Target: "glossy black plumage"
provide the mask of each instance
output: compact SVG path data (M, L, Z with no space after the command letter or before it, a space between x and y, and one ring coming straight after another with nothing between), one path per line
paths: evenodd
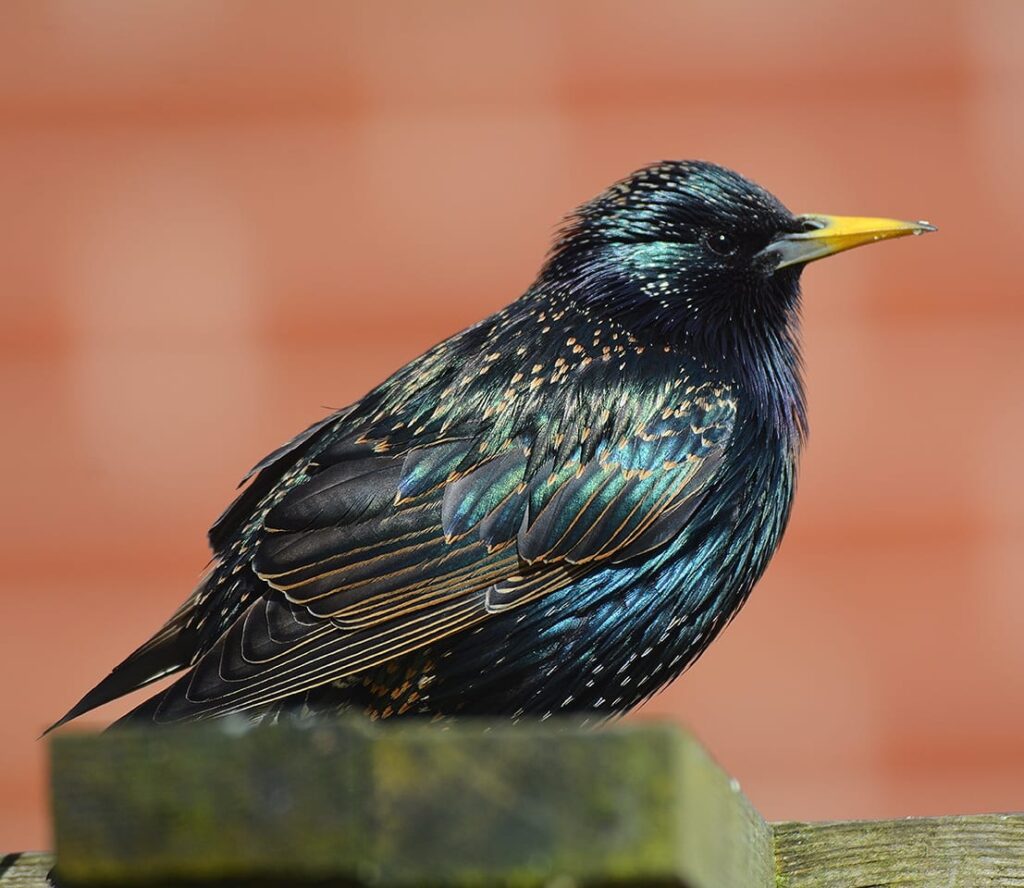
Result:
M320 421L255 466L247 486L209 531L215 566L166 626L73 708L65 720L171 672L187 670L170 688L142 704L127 718L164 723L242 712L255 716L354 709L374 716L471 714L603 717L635 706L694 660L742 604L776 548L788 518L805 418L796 337L799 265L776 269L765 248L806 227L771 195L734 173L704 162L670 162L641 170L582 207L565 228L537 281L519 301L418 357L353 406Z

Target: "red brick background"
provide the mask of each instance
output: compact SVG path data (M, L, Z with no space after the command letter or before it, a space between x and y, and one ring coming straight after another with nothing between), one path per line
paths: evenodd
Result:
M694 670L635 717L666 716L692 725L769 818L847 818L1024 808L1024 558L1021 239L1024 198L1024 3L1006 2L713 2L409 3L7 0L0 35L0 453L4 474L0 561L3 590L0 848L47 846L43 727L151 631L189 591L207 559L203 533L248 465L331 406L344 405L423 348L515 297L530 282L562 213L635 167L658 158L701 157L732 165L775 191L794 210L930 218L942 232L817 263L805 274L807 371L813 431L789 536L746 610ZM128 704L89 720L102 725Z

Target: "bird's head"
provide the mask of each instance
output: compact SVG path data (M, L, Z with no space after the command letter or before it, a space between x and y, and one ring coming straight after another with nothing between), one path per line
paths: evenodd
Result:
M805 263L867 243L933 230L928 223L857 217L793 214L771 193L731 170L704 161L673 161L642 168L578 209L562 232L543 274L566 298L579 300L591 311L617 318L627 327L649 327L665 336L685 335L714 354L757 347L764 335L791 331L797 306L799 275Z

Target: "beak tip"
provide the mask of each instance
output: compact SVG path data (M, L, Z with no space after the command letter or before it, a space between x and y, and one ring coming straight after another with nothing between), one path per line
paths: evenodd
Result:
M937 231L938 227L925 220L917 220L915 224L918 230L914 234L920 234Z

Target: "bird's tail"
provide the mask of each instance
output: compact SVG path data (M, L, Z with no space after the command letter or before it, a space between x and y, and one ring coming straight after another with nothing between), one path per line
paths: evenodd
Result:
M110 674L87 693L63 716L44 731L43 736L71 720L108 702L152 683L191 664L199 652L199 640L195 631L188 627L187 622L194 597L190 598L157 633L112 670Z

